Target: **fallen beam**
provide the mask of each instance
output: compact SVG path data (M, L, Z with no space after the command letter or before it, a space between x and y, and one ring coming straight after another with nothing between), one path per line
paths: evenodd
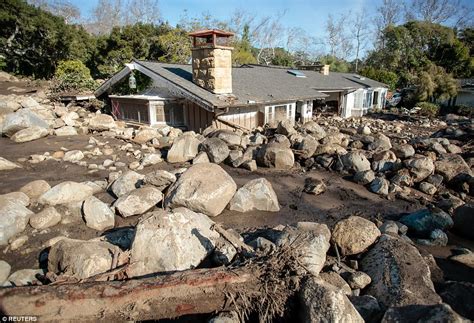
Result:
M97 282L72 284L16 287L0 289L0 311L5 315L33 315L44 321L68 321L125 320L155 320L167 318L174 318L182 315L208 313L229 309L234 304L228 300L227 293L232 290L247 290L251 293L259 293L258 270L251 266L232 269L224 268L190 270L168 275L120 281Z

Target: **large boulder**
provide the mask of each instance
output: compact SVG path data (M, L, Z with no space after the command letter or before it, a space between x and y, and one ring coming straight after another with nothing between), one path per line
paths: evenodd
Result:
M304 137L302 141L299 143L297 147L302 153L300 156L303 158L309 158L313 156L316 151L317 147L319 146L319 142L314 138L310 135Z
M89 120L89 126L88 124L89 129L94 130L109 130L116 127L116 125L115 121L112 116L105 114L98 114L94 116Z
M229 155L229 149L226 143L222 140L218 138L207 138L201 143L199 147L200 151L206 152L210 161L214 163L219 164L225 160Z
M203 213L210 216L216 216L221 213L232 198L236 191L237 186L231 176L226 173L220 166L211 163L195 164L181 175L177 181L170 187L165 202L165 206L174 208L180 206L187 207L193 211Z
M291 120L287 119L280 121L277 126L276 132L277 134L281 134L285 136L289 136L295 133L296 133L296 131Z
M52 245L48 255L48 271L58 274L63 274L80 279L84 279L113 269L113 258L120 254L120 248L108 242L102 241L85 241L65 238Z
M120 197L127 194L132 191L141 186L143 182L145 176L140 174L133 171L128 171L115 180L111 186L111 191L116 195L114 196Z
M198 154L198 150L200 142L193 133L187 132L175 139L171 148L168 152L167 161L171 163L180 163L189 161L193 159Z
M277 144L266 144L268 145L263 145L257 154L257 162L260 166L273 168L280 169L289 169L293 167L294 161L294 155L291 149L283 147Z
M378 133L380 134L376 135L375 140L367 146L369 150L382 151L391 149L392 147L390 139L382 133Z
M332 232L332 239L340 249L343 255L354 255L362 252L372 245L381 234L376 225L370 221L358 216L350 216L349 218L339 221L335 226Z
M325 130L314 121L308 121L301 127L304 129L309 133L317 140L319 140L326 137L327 134L326 134Z
M41 118L35 113L27 109L22 109L14 113L7 115L3 123L3 127L2 131L6 136L10 137L20 130L28 128L33 126L37 126L43 128L48 128L49 126L47 122Z
M146 186L134 190L116 200L114 204L115 209L124 217L142 214L153 208L153 207L163 199L163 195L160 190L152 186Z
M474 241L474 204L466 204L455 209L453 217L454 225L454 230L462 236L469 239Z
M452 309L449 305L443 303L441 304L420 306L418 305L410 305L398 307L392 307L387 310L384 315L381 322L384 323L393 323L416 322L439 322L462 323L467 322L463 318Z
M360 269L371 277L372 281L366 290L366 293L373 296L386 307L411 305L415 304L420 305L427 305L440 303L441 299L436 293L432 282L430 269L424 259L416 248L407 242L397 237L393 237L388 235L382 235L378 242L364 257L360 263Z
M316 278L309 278L304 282L299 295L300 302L302 307L301 311L302 315L302 322L312 323L327 322L340 322L363 323L364 320L341 289L336 288L321 280Z
M363 153L359 151L354 151L356 152L350 152L342 156L341 158L344 168L350 172L354 173L359 172L366 171L371 169L371 164Z
M113 228L115 224L115 217L114 213L109 206L97 198L92 196L84 200L82 208L84 215L84 219L88 227L98 231L102 231L106 229Z
M21 168L22 167L2 157L0 157L0 170L9 170L17 168Z
M53 205L63 204L83 201L93 194L93 189L89 186L85 184L71 181L67 181L59 184L55 186L43 194L39 197L38 202L42 204Z
M258 178L248 182L236 192L229 204L229 209L241 212L247 212L253 210L269 211L276 212L280 210L277 196L272 187L271 183L264 178Z
M307 222L299 222L296 227L286 226L281 235L277 238L276 243L279 246L299 246L295 250L300 257L301 262L304 266L312 275L317 276L324 266L326 259L326 254L330 246L331 233L326 225L317 223Z
M17 143L21 143L31 141L45 137L49 134L49 132L47 128L36 126L33 126L20 130L10 137L12 138L10 139Z
M129 272L130 276L139 276L159 272L182 270L194 268L200 264L215 248L215 242L219 236L216 232L211 229L214 222L209 219L205 214L197 213L185 208L177 208L169 212L161 210L153 212L141 219L136 227L136 231L131 250L131 257L130 261L131 265Z
M213 137L218 138L224 141L228 146L235 147L239 147L246 148L247 144L245 140L237 133L231 130L225 129L221 129L213 131L209 137Z
M474 283L457 281L449 281L444 283L442 287L438 291L444 302L448 304L458 313L464 317L470 320L474 320Z
M400 222L408 227L409 232L419 237L429 237L431 232L437 229L440 230L445 231L449 229L454 226L453 220L450 215L442 210L437 208L431 209L422 209L412 213L406 215L402 217L399 221Z
M463 173L471 175L470 168L461 156L456 154L447 154L438 159L435 163L435 172L443 176L446 182L448 182L459 174Z
M23 231L26 227L30 218L34 213L28 209L27 209L25 205L21 200L4 196L0 196L0 246L7 245L10 238Z
M20 192L22 192L26 194L29 198L35 200L51 188L49 184L44 180L35 180L31 182L30 182L22 187L20 188Z
M429 176L434 173L435 166L431 158L425 157L414 157L404 161L406 166L409 170L413 180L416 183L422 181Z

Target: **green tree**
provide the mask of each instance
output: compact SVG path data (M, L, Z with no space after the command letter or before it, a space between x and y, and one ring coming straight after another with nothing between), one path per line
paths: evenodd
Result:
M232 59L234 65L250 64L258 62L257 61L255 56L252 52L252 48L250 38L249 25L245 24L243 28L242 36L240 40L234 40L233 44L234 48Z
M96 87L96 83L94 81L91 76L90 71L81 61L77 60L68 60L59 62L58 66L55 72L52 85L52 91L56 93L63 92L77 92L88 91L92 90Z
M191 58L191 43L188 36L186 31L178 28L176 28L158 37L158 41L160 45L164 52L164 54L158 59L163 62L176 63L188 63Z
M377 69L373 67L364 67L364 68L360 70L360 74L367 77L383 83L388 85L388 87L392 90L394 90L397 86L399 78L397 74L393 72L382 69Z
M350 68L350 64L346 61L330 55L326 55L326 56L321 57L319 61L323 64L328 65L330 65L330 71L337 72L342 72L346 73L349 72Z

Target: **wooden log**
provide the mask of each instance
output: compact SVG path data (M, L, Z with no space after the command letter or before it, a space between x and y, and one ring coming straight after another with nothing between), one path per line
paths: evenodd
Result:
M155 320L167 318L173 318L183 315L209 313L226 310L232 307L232 303L227 299L227 291L247 289L252 293L259 293L260 284L258 280L259 270L249 266L236 268L232 270L224 267L209 269L190 270L167 275L141 278L122 281L114 281L72 284L16 287L0 289L0 312L5 315L35 315L41 321L92 321L103 320L112 321L135 320Z

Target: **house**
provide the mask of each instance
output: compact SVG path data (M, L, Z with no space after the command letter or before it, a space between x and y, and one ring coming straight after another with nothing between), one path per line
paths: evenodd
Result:
M313 118L313 108L329 105L342 117L362 116L372 109L384 107L387 86L383 84L361 76L348 73L332 73L327 66L305 66L297 69L249 64L238 67L232 67L232 49L229 45L229 40L234 34L219 30L204 30L190 34L193 40L192 57L192 65L183 65L134 60L94 91L97 97L107 96L115 85L132 73L142 73L152 79L153 83L145 92L133 95L109 95L114 115L119 119L153 126L166 124L196 131L201 131L212 124L219 128L238 128L250 130L262 125L288 119L292 122L298 121L305 122Z
M461 106L474 107L474 79L457 79L458 87L458 92L456 96L442 103L444 105L449 107L456 106Z

